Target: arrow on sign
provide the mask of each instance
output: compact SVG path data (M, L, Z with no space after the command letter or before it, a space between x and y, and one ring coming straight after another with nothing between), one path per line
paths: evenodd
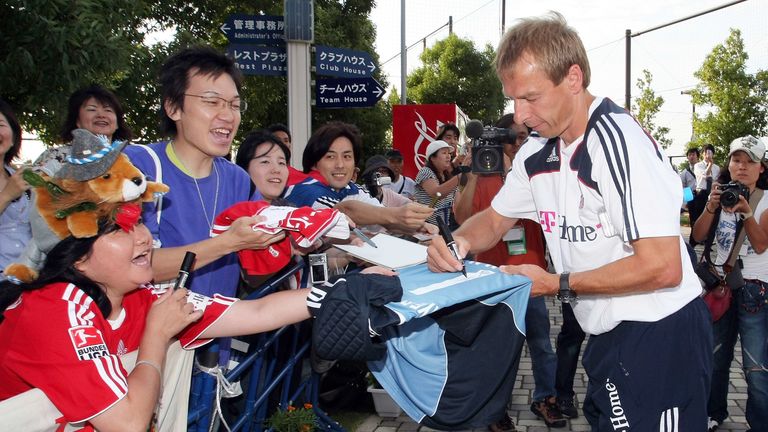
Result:
M385 91L375 79L371 78L319 78L316 82L316 106L319 108L343 108L370 107L376 104L381 98Z
M284 38L284 21L282 16L261 15L231 14L220 27L221 32L225 34L231 43L244 43L268 45L281 45L285 43Z
M356 78L357 77L370 77L372 73L376 70L376 66L368 52L323 46L316 46L315 53L315 66L317 73L321 75Z

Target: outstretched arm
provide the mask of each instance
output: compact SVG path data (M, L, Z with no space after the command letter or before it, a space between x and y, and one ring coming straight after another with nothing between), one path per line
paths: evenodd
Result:
M159 248L154 250L152 264L156 282L175 278L187 250L197 254L194 271L227 254L245 249L262 249L285 238L284 232L272 235L259 231L253 231L252 226L262 220L261 216L255 217L241 217L234 221L228 230L215 237L180 247Z
M227 313L204 332L200 338L211 338L252 334L259 333L272 330L307 319L310 315L306 305L306 299L310 289L300 289L275 292L260 299L239 301L233 304Z

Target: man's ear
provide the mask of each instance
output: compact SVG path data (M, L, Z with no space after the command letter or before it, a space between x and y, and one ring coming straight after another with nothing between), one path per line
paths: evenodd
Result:
M583 72L578 64L573 64L569 68L565 78L569 89L573 92L578 92L584 89L582 85L583 79Z
M171 120L176 121L180 120L181 114L181 108L175 105L170 101L166 100L163 104L164 109L167 115Z

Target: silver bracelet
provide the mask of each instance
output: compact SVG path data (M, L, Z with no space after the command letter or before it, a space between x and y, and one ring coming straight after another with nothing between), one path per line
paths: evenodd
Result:
M146 360L140 360L135 363L134 370L139 366L143 364L153 367L158 373L160 375L161 381L163 375L160 366L153 362Z

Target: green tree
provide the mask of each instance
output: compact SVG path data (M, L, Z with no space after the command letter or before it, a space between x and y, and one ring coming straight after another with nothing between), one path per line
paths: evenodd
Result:
M113 0L11 0L0 5L0 16L4 17L0 32L3 42L0 47L0 95L11 103L19 116L24 130L36 130L47 144L55 143L66 108L66 100L73 91L95 82L115 91L123 102L128 122L142 143L159 139L158 122L160 96L156 84L158 68L166 58L181 47L204 44L226 51L227 39L218 29L230 13L283 15L283 0L256 0L245 3L232 0L191 0L182 2ZM375 28L368 18L375 0L315 0L315 44L368 51L373 54L374 62L379 63L374 50ZM276 122L287 122L287 86L285 77L245 76L242 97L249 102L249 109L243 116L239 134ZM329 120L342 120L361 126L367 153L386 145L386 134L391 122L391 108L387 101L380 101L374 108L326 110L313 108L312 115L315 127ZM148 36L158 30L172 30L172 40L149 45ZM377 70L375 77L386 89L387 82Z
M502 115L505 99L500 89L500 85L493 66L495 53L490 44L481 52L476 49L473 42L452 34L425 51L420 56L423 66L413 71L407 78L408 98L420 104L441 103L455 103L471 118L480 120L486 123L493 123Z
M671 139L668 137L669 127L657 126L654 121L656 114L660 111L661 107L664 103L663 97L657 96L651 86L653 76L649 70L643 70L643 76L637 79L637 87L641 94L635 98L635 103L631 108L637 120L664 149L668 148L672 143Z
M768 118L768 74L764 69L753 75L746 72L746 62L748 58L740 31L732 28L730 34L724 43L718 45L708 54L699 70L693 73L700 83L691 92L693 104L708 106L712 109L703 116L698 115L694 116L693 123L696 145L713 144L716 149L716 159L721 165L725 160L730 142L735 138L746 135L765 135Z
M0 6L3 24L0 28L0 87L2 94L15 109L25 129L36 129L46 141L54 141L67 96L76 89L93 82L99 82L111 88L120 81L121 72L128 70L146 29L142 22L147 13L146 3L127 0L87 0L75 2L64 0L11 0Z

